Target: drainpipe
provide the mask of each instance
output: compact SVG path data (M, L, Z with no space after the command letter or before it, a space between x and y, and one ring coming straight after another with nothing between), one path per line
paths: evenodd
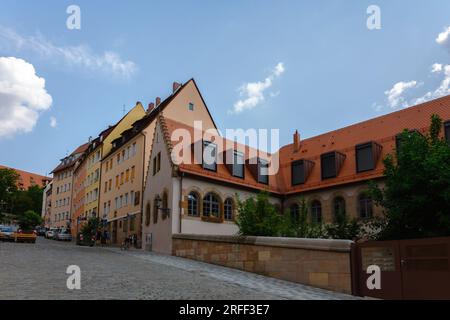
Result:
M179 195L180 199L179 204L179 232L181 235L182 231L182 207L181 205L183 197L182 194L182 187L184 172L180 172L180 178Z
M141 220L140 227L141 247L142 249L142 244L144 240L144 218L143 211L144 205L143 201L144 197L144 191L145 187L144 182L146 180L147 176L144 176L146 165L146 134L144 134L142 130L140 134L143 136L143 147L142 176L140 196L140 212ZM148 171L147 174L148 175Z

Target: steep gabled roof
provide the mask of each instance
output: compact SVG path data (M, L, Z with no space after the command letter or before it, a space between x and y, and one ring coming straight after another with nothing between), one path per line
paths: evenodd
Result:
M280 148L280 176L283 181L283 193L293 193L327 187L345 183L360 181L382 177L384 168L381 158L394 151L396 142L396 136L405 129L416 129L423 133L427 131L433 114L438 114L445 121L450 119L450 95L442 98L394 112L307 139L301 141L299 151L295 152L293 143ZM372 140L382 147L381 155L374 170L363 173L356 173L356 163L355 146ZM321 174L320 155L333 151L338 151L346 156L345 160L339 174L336 178L321 180ZM291 186L291 162L300 159L310 160L315 163L310 176L304 185Z
M295 151L294 144L290 144L281 148L278 153L280 161L280 169L277 174L269 177L269 185L265 185L258 182L245 165L245 179L233 177L225 164L217 164L217 171L205 170L200 163L195 165L192 154L190 163L182 163L178 165L179 171L202 178L224 183L233 184L237 186L269 191L276 194L285 195L325 188L339 185L383 177L384 167L381 160L386 155L395 151L396 143L396 136L405 129L415 129L423 133L427 131L433 114L437 114L445 121L450 121L450 95L445 97L355 124L301 141L299 150ZM381 153L374 169L366 172L356 173L356 146L368 142L374 142L381 147ZM338 152L346 157L336 178L323 180L321 176L321 155L333 151ZM171 141L172 133L178 129L184 129L193 137L196 129L180 122L166 118L161 114L158 118L164 133L166 143L170 151L178 141ZM306 160L314 162L311 173L304 184L292 186L291 181L291 163L297 160ZM247 156L250 147L244 146ZM197 135L203 137L203 131ZM218 135L218 139L226 140Z
M85 152L88 148L90 144L91 143L85 143L76 148L69 156L62 159L60 164L54 169L52 171L53 174L59 171L72 167L76 162L77 158L76 156Z
M185 130L192 139L195 137L205 137L206 140L213 140L214 143L223 145L223 150L218 150L218 157L222 157L223 161L218 161L216 171L205 170L201 164L195 162L194 155L191 148L189 148L189 163L184 162L177 164L178 170L183 173L196 176L205 179L209 179L228 184L232 184L239 187L260 190L266 190L273 193L279 193L278 179L270 176L268 185L258 182L256 178L247 165L244 166L244 178L235 177L231 174L230 170L225 163L225 154L227 146L233 146L238 150L244 151L244 158L247 162L252 155L265 159L270 159L270 154L257 150L246 145L240 144L226 139L222 137L217 133L211 136L206 132L192 127L180 122L167 118L160 114L158 118L158 122L162 128L164 139L170 153L178 141L172 141L174 131L180 129ZM202 142L202 139L197 141L192 140L192 144ZM182 153L180 156L185 157Z

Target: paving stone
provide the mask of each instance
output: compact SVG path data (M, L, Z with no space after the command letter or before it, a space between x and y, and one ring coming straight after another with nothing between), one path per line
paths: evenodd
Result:
M21 244L0 242L0 299L171 299L194 299L207 300L222 299L226 300L259 299L356 299L356 297L314 288L291 282L280 280L238 270L187 259L137 250L123 251L115 248L87 247L77 246L73 243L65 243L39 238L36 244ZM81 270L81 290L69 290L66 285L67 277L66 270L69 265L78 265Z

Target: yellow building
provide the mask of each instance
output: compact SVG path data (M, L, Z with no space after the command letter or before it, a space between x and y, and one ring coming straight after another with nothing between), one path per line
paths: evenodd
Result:
M195 121L201 121L205 129L216 129L214 122L195 82L192 78L185 84L173 83L172 94L163 101L158 97L154 103L150 103L146 116L135 122L129 130L125 130L112 141L112 147L108 153L104 149L102 164L100 202L100 216L108 221L108 226L111 236L112 243L119 244L128 236L136 236L138 245L142 242L142 219L143 207L142 198L145 181L150 164L150 156L153 139L162 139L158 136L154 137L157 115L163 113L167 118L176 119L192 127Z
M101 133L97 139L91 141L89 153L85 160L87 169L86 173L85 192L85 202L84 206L85 214L88 217L99 216L99 200L101 180L101 160L103 156L111 151L113 141L119 137L122 132L130 128L133 123L145 116L145 111L141 103L138 102L113 128L110 128Z

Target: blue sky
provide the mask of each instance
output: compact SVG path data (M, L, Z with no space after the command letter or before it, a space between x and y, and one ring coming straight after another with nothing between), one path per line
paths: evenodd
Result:
M445 32L450 25L450 2L445 0L423 1L255 1L176 1L0 1L0 57L14 57L22 59L34 67L36 76L45 79L45 92L52 98L41 103L35 124L26 130L0 130L0 164L44 174L50 172L65 155L123 115L123 105L127 110L138 101L148 104L157 96L166 97L170 92L172 82L195 78L219 128L280 128L281 144L290 143L295 129L305 138L335 129L448 93L448 86L444 82L450 72L449 32ZM238 101L248 98L245 84L268 85L259 95L256 104L240 112L231 112ZM76 3L81 9L81 30L69 30L66 26L66 7ZM366 8L373 3L381 8L381 30L368 30ZM3 93L3 103L0 107L0 119L8 118L10 93ZM82 58L69 54L74 48L80 50ZM27 100L22 94L16 101ZM282 73L274 69L281 64ZM0 84L0 102L2 102L2 88ZM57 126L50 126L52 118Z

